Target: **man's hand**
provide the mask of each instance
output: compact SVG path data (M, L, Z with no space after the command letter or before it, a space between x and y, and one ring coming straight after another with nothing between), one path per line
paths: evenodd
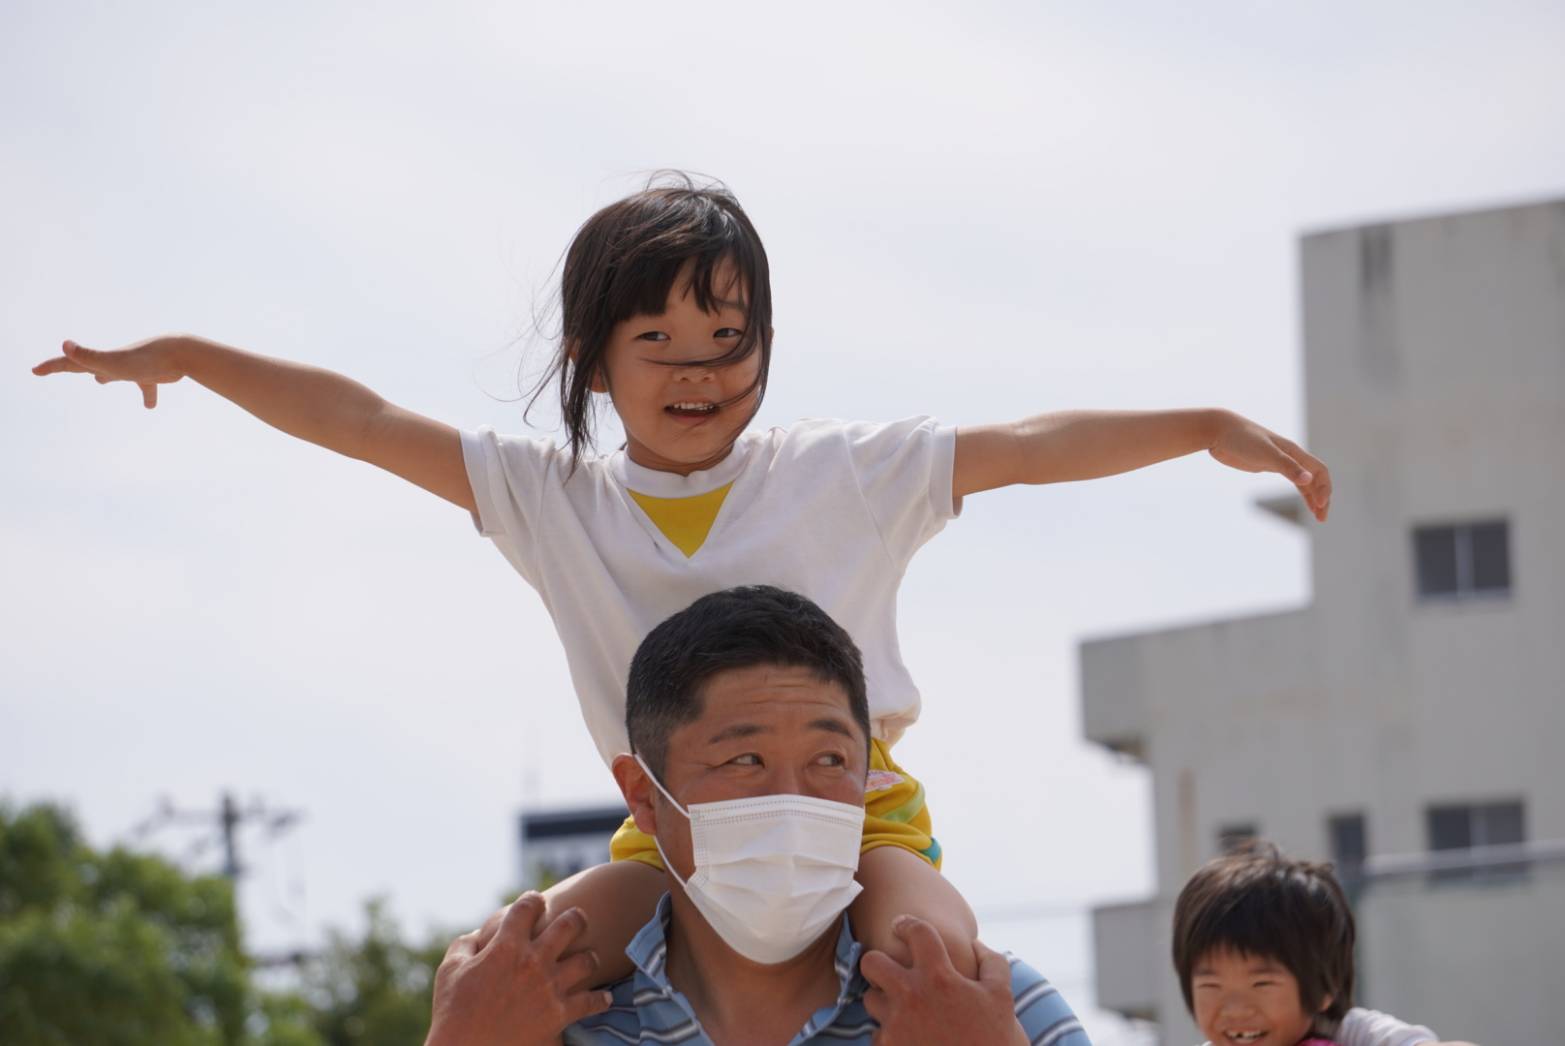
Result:
M1332 489L1329 473L1326 465L1293 442L1237 414L1223 411L1214 440L1209 449L1211 456L1225 465L1248 472L1271 472L1280 474L1294 484L1318 521L1324 522L1328 514Z
M563 1030L580 1019L605 1011L612 1001L608 991L582 989L578 986L596 970L599 962L591 951L562 957L587 926L580 908L566 911L534 939L532 934L544 910L543 896L531 891L496 913L478 930L458 937L450 946L435 976L432 1023L425 1046L528 1046L558 1043Z
M973 1043L995 1044L1026 1043L1028 1039L1014 1013L1009 964L1004 956L974 942L980 960L978 981L965 977L954 968L939 933L925 921L905 915L896 922L892 930L910 947L912 966L904 966L882 951L870 951L863 956L859 969L872 986L864 998L867 1011L881 1025L873 1040L879 1046L962 1046Z

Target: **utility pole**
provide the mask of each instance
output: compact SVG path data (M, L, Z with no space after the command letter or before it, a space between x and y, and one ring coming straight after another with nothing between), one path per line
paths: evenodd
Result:
M248 807L242 807L230 791L221 794L218 810L198 811L177 809L169 799L163 797L156 812L132 829L132 838L138 842L155 832L171 826L216 827L216 833L203 833L191 849L190 856L198 856L215 840L220 842L223 850L222 874L235 884L246 871L240 857L240 830L246 822L259 822L271 837L293 828L303 817L303 811L270 809L259 799L252 800Z
M197 858L216 841L222 848L221 874L228 879L236 891L240 878L248 872L240 857L240 831L248 823L256 823L272 838L296 826L303 817L302 810L269 808L257 797L247 806L241 806L230 790L220 794L217 810L180 810L166 797L160 798L158 810L131 830L131 840L138 842L165 828L176 826L204 829L187 853L187 859ZM250 955L250 961L260 968L301 967L315 955L312 951L297 949L270 955Z

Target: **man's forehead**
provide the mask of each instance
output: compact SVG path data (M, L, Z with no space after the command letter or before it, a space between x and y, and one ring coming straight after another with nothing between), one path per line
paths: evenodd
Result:
M808 729L818 720L830 720L846 724L858 735L847 692L838 681L823 679L812 669L795 666L757 665L719 672L708 678L701 690L702 713L697 719L682 726L675 734L680 740L705 739L727 726L747 722L773 729L793 728Z

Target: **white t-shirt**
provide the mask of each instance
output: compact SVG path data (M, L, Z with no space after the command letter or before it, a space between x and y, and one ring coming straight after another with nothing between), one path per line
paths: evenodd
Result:
M898 651L895 610L897 590L912 554L960 511L951 494L956 430L922 417L886 424L807 420L786 429L744 433L726 458L710 470L683 476L641 468L620 451L604 456L583 456L572 476L570 454L547 440L497 435L487 428L462 434L464 459L477 506L476 523L541 596L560 635L586 724L605 762L629 749L623 719L629 663L639 643L654 626L703 595L740 584L769 584L806 595L846 629L863 653L874 736L893 743L917 717L921 700ZM681 499L731 484L703 545L689 558L672 544L627 493L627 488L652 497Z

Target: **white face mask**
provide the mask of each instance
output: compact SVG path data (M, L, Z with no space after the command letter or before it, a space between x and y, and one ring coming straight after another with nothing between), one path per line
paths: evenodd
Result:
M746 958L761 964L777 964L797 956L838 918L862 889L854 878L858 864L864 820L864 807L798 795L781 794L681 806L666 790L637 753L635 757L656 787L690 822L694 869L688 880L682 880L657 842L664 864L703 917L731 948Z

